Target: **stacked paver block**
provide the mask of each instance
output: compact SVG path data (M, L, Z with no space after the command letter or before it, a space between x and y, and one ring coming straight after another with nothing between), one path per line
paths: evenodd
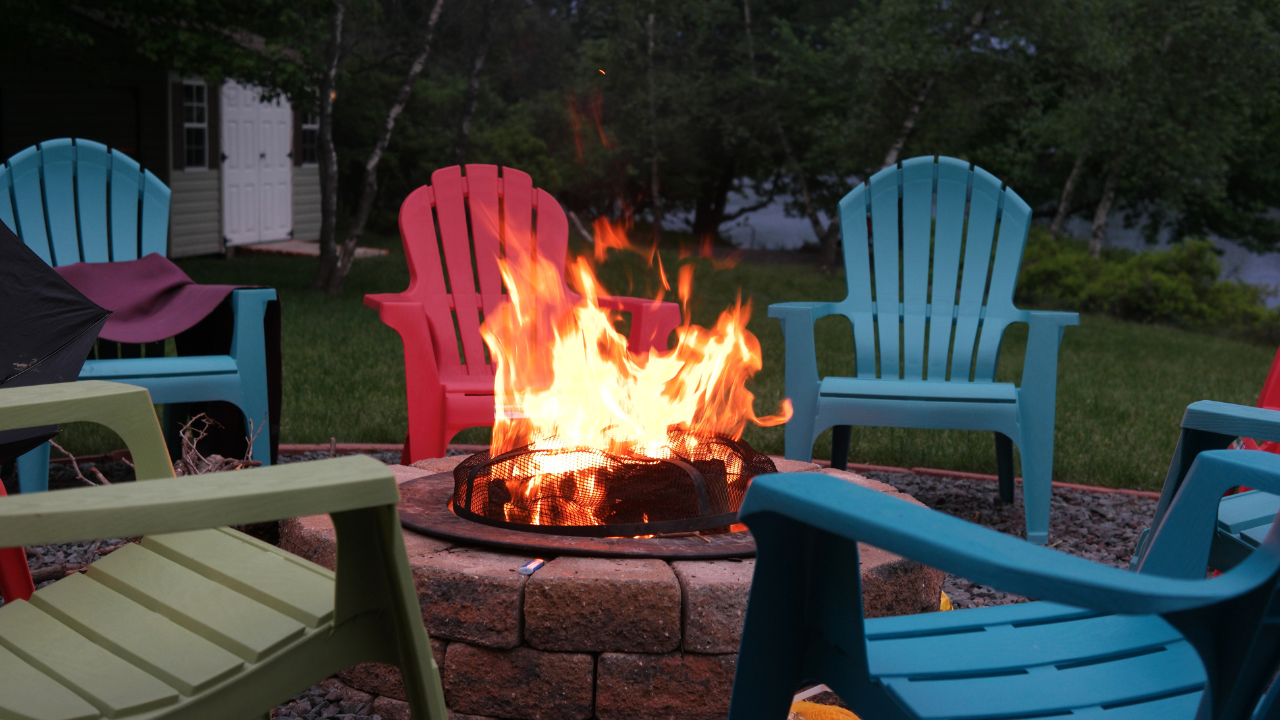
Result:
M458 715L526 720L710 720L726 717L754 560L673 561L560 556L528 577L516 572L531 556L461 546L405 532L405 538L426 627L431 635L450 710ZM862 547L864 610L870 617L937 610L943 573L874 548ZM283 522L281 546L332 568L334 533L326 515ZM347 686L388 698L404 699L396 669L386 665L363 665L338 674ZM453 468L461 457L420 462L418 470L395 467L400 481ZM822 471L899 496L892 487L841 471ZM819 471L816 465L775 460L783 471Z

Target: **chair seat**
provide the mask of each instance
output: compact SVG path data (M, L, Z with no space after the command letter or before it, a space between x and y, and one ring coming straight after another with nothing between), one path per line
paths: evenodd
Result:
M826 398L844 398L864 400L894 400L944 402L968 402L1006 404L1017 403L1017 387L1010 383L978 382L938 382L902 380L867 379L840 377L827 377L821 381L819 396Z
M139 545L128 545L93 564L85 574L74 574L36 592L29 602L17 601L0 607L0 716L48 719L176 717L202 697L280 657L286 650L331 633L335 574L230 529L209 529L148 537Z
M1052 603L1041 602L865 621L870 672L918 718L957 718L1032 717L1084 712L1108 718L1194 716L1206 678L1195 649L1161 617L1104 615Z
M1224 572L1235 566L1261 545L1271 530L1274 518L1280 510L1280 496L1255 490L1224 497L1220 503L1215 538L1209 562L1210 567Z

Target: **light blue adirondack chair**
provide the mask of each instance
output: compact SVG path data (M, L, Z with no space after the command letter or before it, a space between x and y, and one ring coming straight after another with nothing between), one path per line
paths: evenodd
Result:
M729 720L784 718L793 694L804 680L827 684L864 720L887 720L1069 717L1082 720L1190 719L1203 720L1275 720L1280 683L1272 683L1280 667L1280 533L1272 532L1249 558L1219 578L1204 578L1220 498L1226 489L1241 484L1280 494L1280 457L1269 453L1214 450L1201 453L1177 490L1139 573L1108 567L1039 546L818 473L778 474L754 478L740 514L757 542L758 552L736 672ZM1042 599L1038 602L877 619L863 619L857 544L871 545L997 589ZM1219 404L1216 414L1247 419L1258 410ZM1280 412L1264 411L1270 417L1249 421L1280 433Z
M51 266L131 260L153 253L167 255L170 191L157 177L123 153L92 141L66 138L46 141L16 153L0 169L0 218L32 249ZM264 426L268 415L267 374L264 321L267 305L277 297L274 289L239 289L230 296L236 323L229 354L217 356L157 357L87 360L79 378L123 382L148 388L154 403L163 404L219 400L233 403L245 415L247 434L249 424L264 431L257 433L252 450L254 459L270 465L270 434ZM43 491L47 486L49 447L46 443L18 459L19 484L22 493Z
M1053 455L1058 350L1065 327L1080 323L1077 313L1018 310L1011 302L1032 213L1027 203L988 172L951 157L918 157L880 171L843 198L839 204L848 294L842 302L792 302L769 305L768 316L781 320L786 345L785 382L796 413L785 429L785 456L792 460L810 461L813 443L822 431L833 426L832 466L846 467L851 425L995 431L1001 498L1013 501L1012 442L1021 450L1027 539L1040 545L1047 541ZM856 355L856 377L818 377L814 336L814 321L833 314L844 315L852 324ZM1030 325L1021 386L993 382L1004 328L1020 321Z

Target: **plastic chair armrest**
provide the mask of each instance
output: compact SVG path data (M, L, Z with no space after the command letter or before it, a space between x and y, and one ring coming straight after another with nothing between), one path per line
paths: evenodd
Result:
M404 302L406 301L402 293L377 293L375 294L365 294L363 301L365 305L379 311L384 303L397 302Z
M0 501L0 547L46 544L114 537L125 537L267 521L290 517L337 512L397 503L399 499L392 472L380 462L364 456L353 456L319 462L283 465L212 475L82 488L10 497Z
M785 371L788 383L787 392L789 396L801 392L800 383L816 385L819 381L817 367L814 325L817 320L836 312L836 302L788 302L769 305L767 311L768 316L779 320L782 326L785 348ZM816 395L817 389L811 391Z
M668 349L667 342L670 335L681 323L682 318L679 304L671 302L657 302L641 298L617 296L604 296L596 298L600 308L631 313L631 327L628 339L628 349L634 353L644 353L652 348L660 352Z
M1246 437L1268 441L1280 441L1280 411L1206 400L1193 403L1187 407L1181 425L1184 430L1189 429L1209 432L1236 437Z
M1044 548L821 473L772 474L755 478L743 504L741 518L753 531L759 544L769 543L770 515L856 542L863 542L971 580L1009 592L1098 611L1129 614L1170 613L1209 605L1246 593L1266 581L1280 561L1269 543L1232 571L1212 580L1188 580L1135 574Z
M439 386L439 372L430 327L423 304L413 301L404 301L398 294L366 295L365 304L378 309L380 319L400 335L405 351L406 373L408 378L419 378L428 386Z
M1061 327L1076 326L1080 325L1080 319L1079 314L1075 312L1030 310L1032 311L1026 311L1026 321L1030 324L1041 324Z
M1079 325L1079 313L1048 311L1027 311L1025 315L1029 327L1022 385L1024 396L1029 391L1034 395L1048 393L1044 398L1036 397L1030 398L1033 402L1037 400L1049 401L1056 398L1057 362L1065 327Z
M0 430L75 422L92 422L106 426L117 434L131 451L138 479L173 478L173 470L149 393L145 388L118 383L90 380L77 382L13 388L0 391Z

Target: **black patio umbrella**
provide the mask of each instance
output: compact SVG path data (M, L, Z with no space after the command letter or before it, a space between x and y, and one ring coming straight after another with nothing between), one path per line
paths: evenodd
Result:
M4 223L0 221L0 391L6 388L75 381L102 327L110 313L89 300L60 276L13 233ZM0 432L0 464L9 462L57 434L59 428L55 425Z

